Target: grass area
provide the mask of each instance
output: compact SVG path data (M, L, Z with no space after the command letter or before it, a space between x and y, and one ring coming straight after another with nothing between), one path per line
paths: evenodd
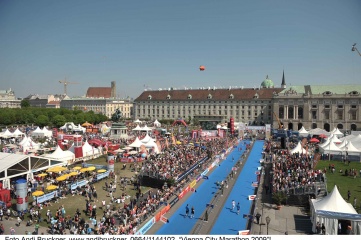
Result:
M42 219L46 219L46 213L49 208L55 218L55 212L60 206L64 205L66 211L66 215L73 217L75 212L78 207L81 212L85 210L86 198L82 196L78 195L73 196L68 194L65 199L59 199L59 203L52 203L52 206L46 207L41 210ZM114 170L117 176L117 188L114 196L121 196L123 192L122 188L119 184L119 177L125 177L130 178L136 174L129 168L131 164L127 163L126 169L122 169L123 163L116 162L115 165ZM110 179L103 179L94 184L97 191L98 197L98 202L96 202L98 209L97 214L97 218L101 217L103 214L102 210L98 208L101 206L101 200L105 199L108 204L110 201L110 197L106 197L107 193L103 188L107 180L110 181ZM87 163L92 164L103 165L107 165L106 156L101 157L87 162ZM133 187L128 185L125 194L131 196L135 196L135 190L133 190ZM146 192L150 189L147 187L141 187L142 193ZM90 219L83 212L81 216L82 217L86 220ZM29 207L32 203L33 200L31 196L29 199ZM116 207L123 206L123 203L119 204L114 204ZM47 222L43 222L39 225L47 226ZM29 215L28 214L24 217L26 222L28 219ZM72 165L71 167L78 166L82 164ZM12 209L16 209L16 206Z
M352 162L348 165L340 161L330 160L332 161L324 160L320 160L315 168L322 170L325 168L327 169L326 178L327 176L327 188L328 192L332 191L335 185L337 185L340 193L347 202L347 193L349 189L351 193L350 202L352 205L355 196L357 200L357 205L356 209L360 214L361 210L360 208L361 202L361 178L359 172L361 168L361 162ZM356 169L357 175L355 179L353 176L345 176L345 172L346 168L348 172L351 169ZM335 172L333 174L329 169L329 164L334 164L335 168ZM342 170L342 173L339 171Z

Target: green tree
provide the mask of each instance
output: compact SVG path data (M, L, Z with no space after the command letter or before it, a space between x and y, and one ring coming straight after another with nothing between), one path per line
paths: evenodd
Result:
M66 122L66 118L62 115L57 115L52 119L52 123L57 127L59 127L63 126Z
M30 107L30 104L28 99L23 99L21 102L21 108L26 108Z
M39 115L36 119L35 123L40 126L43 127L47 125L49 125L49 118L45 115Z

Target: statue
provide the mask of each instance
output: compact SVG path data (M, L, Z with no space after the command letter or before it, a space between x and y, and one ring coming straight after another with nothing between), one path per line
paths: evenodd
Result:
M119 109L118 107L115 112L115 114L114 112L111 118L113 122L118 122L122 117L122 113Z

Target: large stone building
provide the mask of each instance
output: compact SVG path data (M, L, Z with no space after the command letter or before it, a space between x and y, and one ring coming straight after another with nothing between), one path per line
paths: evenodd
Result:
M286 129L298 130L303 126L307 129L321 128L330 131L337 126L341 131L352 130L361 130L361 115L360 111L361 97L361 85L328 85L318 86L314 85L294 86L287 88L284 74L283 72L281 88L275 88L273 82L267 77L261 84L261 88L236 88L220 89L208 87L194 90L190 89L175 89L144 91L134 102L134 117L141 119L173 119L182 118L186 120L196 119L201 120L215 120L221 122L228 121L232 116L236 122L243 122L247 124L254 124L271 123L276 130L280 124Z
M60 106L60 102L64 99L70 98L67 95L63 94L58 94L52 95L54 94L40 95L36 94L32 94L23 99L25 99L28 100L30 105L30 106L34 107L47 108L59 108Z
M21 100L16 99L16 97L14 91L11 89L7 90L0 90L0 108L20 108L21 106Z
M357 130L361 130L361 117L359 104L361 104L361 85L325 85L321 86L311 85L305 85L303 86L293 86L285 89L278 94L274 96L272 101L275 114L278 117L273 119L273 127L278 128L279 122L287 129L299 130L303 126L307 129L321 128L329 131L336 127L342 131Z
M117 108L119 108L123 115L123 118L132 118L132 112L133 104L130 100L126 99L115 99L93 98L73 98L69 99L65 99L61 101L60 106L62 108L70 109L72 110L77 109L81 110L85 112L88 111L92 111L96 113L100 113L110 118Z
M273 115L272 101L273 95L277 94L283 90L283 88L275 88L273 82L268 77L262 83L260 88L233 88L235 87L223 88L209 87L197 89L178 89L170 88L166 90L150 90L145 91L138 97L134 101L134 115L136 119L176 119L181 118L187 120L197 119L200 120L214 120L223 122L228 121L232 116L236 122L243 122L249 124L257 124L272 123Z

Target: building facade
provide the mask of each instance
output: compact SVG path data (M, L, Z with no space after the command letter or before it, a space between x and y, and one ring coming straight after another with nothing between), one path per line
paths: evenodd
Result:
M285 89L273 97L272 102L276 118L273 119L273 127L277 129L280 123L286 129L298 130L303 126L307 129L321 128L329 131L336 127L342 131L361 130L361 118L359 105L361 104L361 85L327 85L319 86L305 85L303 86L293 86Z
M176 119L181 118L189 121L193 119L202 120L216 120L224 122L228 121L232 116L236 122L243 122L249 124L262 124L271 123L273 118L272 99L273 95L281 92L284 88L274 88L273 82L268 77L262 83L260 88L232 88L222 89L216 88L184 89L180 90L171 88L166 90L160 90L144 91L139 97L134 100L134 115L136 119Z
M7 90L0 90L0 108L21 108L21 100L16 99L16 97L14 91L11 89Z
M84 112L89 111L94 111L92 112L106 115L109 119L118 107L122 113L124 118L132 118L133 104L130 100L118 99L114 99L92 98L71 98L67 99L61 100L60 107L72 110L77 109L84 111Z

